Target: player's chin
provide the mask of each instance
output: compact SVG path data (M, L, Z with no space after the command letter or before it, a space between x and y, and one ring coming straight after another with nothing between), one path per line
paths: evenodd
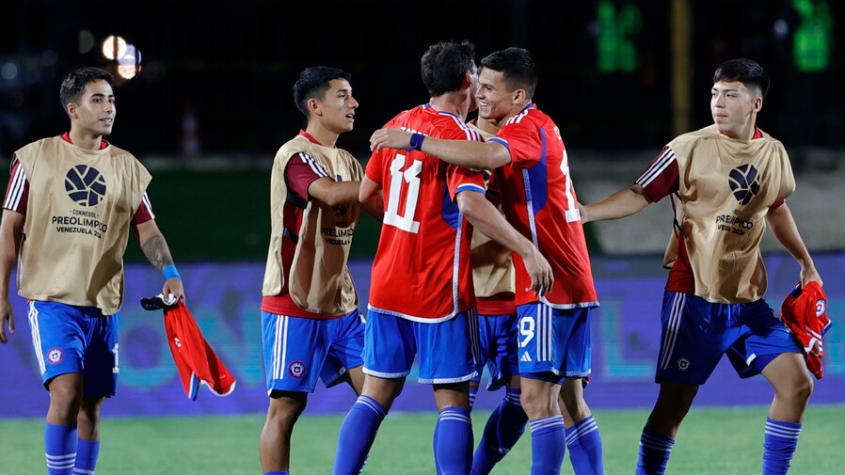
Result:
M104 126L95 131L100 135L106 136L111 134L113 126Z

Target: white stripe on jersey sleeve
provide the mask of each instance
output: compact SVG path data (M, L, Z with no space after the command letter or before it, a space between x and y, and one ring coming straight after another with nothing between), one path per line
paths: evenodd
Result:
M661 154L659 158L654 161L649 167L635 182L642 187L646 187L676 160L676 156L670 147L667 146L665 151Z
M301 152L298 154L303 163L308 164L313 171L318 175L322 177L328 177L329 175L324 168L311 157L307 153Z
M10 189L7 197L3 204L3 208L18 211L19 206L27 180L24 169L18 162L14 175L9 186Z

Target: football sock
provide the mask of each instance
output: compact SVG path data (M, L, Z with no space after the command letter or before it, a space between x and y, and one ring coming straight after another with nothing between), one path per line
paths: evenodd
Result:
M492 469L513 447L523 433L528 419L520 404L520 388L507 388L505 397L491 414L485 426L484 432L473 457L472 470L472 475L487 475Z
M580 421L570 428L565 430L566 436L566 444L569 451L570 460L576 475L604 474L602 455L602 445L599 428L593 416L591 416Z
M664 474L675 440L670 437L652 432L644 428L641 437L638 462L636 472L637 475L660 475Z
M479 388L479 387L475 386L471 386L469 389L469 407L471 410L474 406L474 405Z
M531 475L558 475L560 471L565 452L565 444L563 416L553 416L551 417L529 421L529 426L531 430L532 448L532 458Z
M88 440L80 438L78 440L77 452L75 466L73 472L74 475L90 475L94 474L99 452L100 444L98 440Z
M45 422L44 437L46 463L49 475L71 475L75 463L77 444L77 429L76 425L58 425Z
M469 408L455 407L446 407L440 413L435 431L434 450L438 473L445 475L463 475L469 473L472 457L473 436Z
M269 472L264 472L264 475L289 475L289 472L287 471L273 471Z
M786 474L789 469L793 455L796 449L802 426L800 423L794 423L774 420L767 417L764 436L763 471L763 475L777 475Z
M366 460L369 451L375 438L376 433L387 412L377 401L367 395L361 395L351 407L340 428L333 473L337 475L345 474L352 475L358 475Z

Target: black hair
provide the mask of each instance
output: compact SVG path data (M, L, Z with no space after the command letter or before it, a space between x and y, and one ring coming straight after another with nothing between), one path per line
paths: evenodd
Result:
M713 83L721 81L739 81L747 87L754 86L758 88L764 98L768 92L770 85L770 77L763 67L755 61L744 58L736 58L724 62L719 65L714 74Z
M307 104L308 99L314 98L322 100L326 92L330 86L330 80L339 79L351 80L351 74L341 69L332 67L322 66L316 66L303 69L293 87L293 96L296 107L307 119L309 115Z
M528 50L522 48L510 47L509 48L492 53L483 58L481 62L481 67L486 68L503 73L504 79L512 90L521 88L525 89L528 99L532 98L536 89L538 79L535 68L535 64Z
M454 42L441 42L431 45L422 56L420 63L422 80L429 93L433 97L460 89L467 72L472 72L475 65L475 45L467 40L460 43Z
M79 99L87 84L99 80L104 80L111 86L113 82L113 78L112 74L100 68L92 67L82 67L71 72L66 76L61 85L60 90L60 97L62 108L66 110L68 102L77 102Z

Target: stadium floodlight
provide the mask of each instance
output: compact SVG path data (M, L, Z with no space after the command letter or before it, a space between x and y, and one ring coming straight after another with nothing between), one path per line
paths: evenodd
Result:
M102 48L102 52L105 58L109 60L114 60L120 58L126 54L127 46L125 39L120 36L114 35L110 35L103 41Z
M123 55L119 57L117 71L120 76L125 79L131 79L139 73L141 69L141 64L142 56L140 50L132 44L128 44Z

